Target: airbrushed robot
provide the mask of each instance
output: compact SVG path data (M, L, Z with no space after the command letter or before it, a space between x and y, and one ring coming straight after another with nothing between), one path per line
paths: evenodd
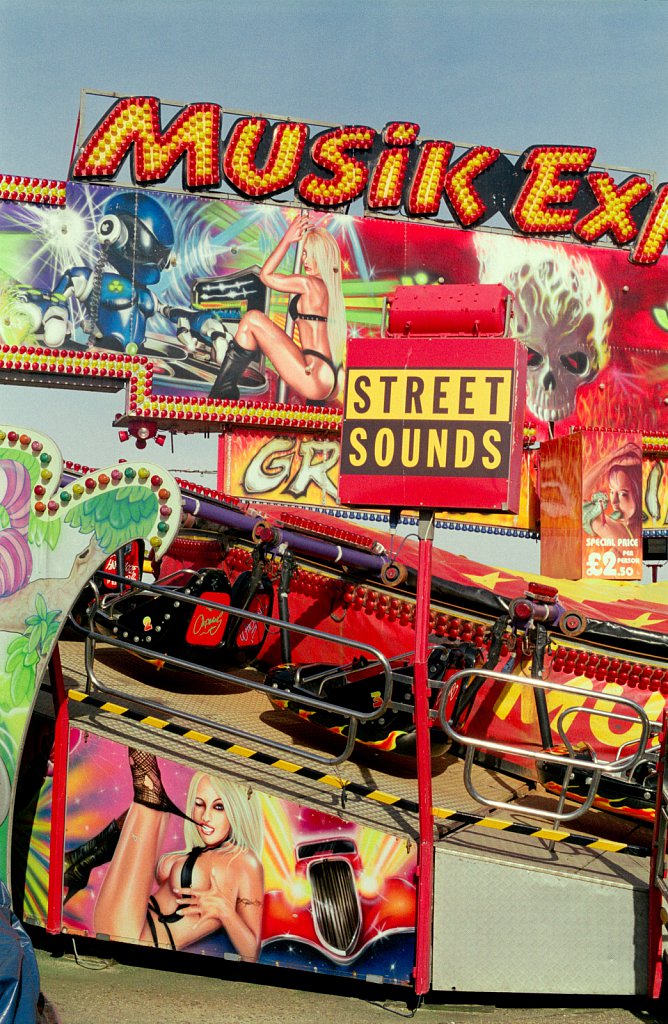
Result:
M152 196L135 192L119 192L112 195L106 202L96 229L100 250L94 266L73 266L64 272L52 293L26 294L25 298L41 313L41 332L44 344L51 348L62 348L74 343L74 329L68 310L71 299L78 300L84 312L83 330L89 347L135 354L144 348L147 326L153 315L161 314L177 327L176 338L187 352L199 344L205 344L210 352L221 354L227 344L228 336L224 323L209 312L167 305L150 289L174 263L173 253L175 241L171 220L162 206Z

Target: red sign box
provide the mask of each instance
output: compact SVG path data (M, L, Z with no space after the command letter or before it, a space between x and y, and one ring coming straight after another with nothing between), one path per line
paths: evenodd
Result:
M518 511L519 506L522 439L526 376L526 349L512 338L458 338L443 337L350 339L347 351L347 370L338 499L343 503L383 507Z

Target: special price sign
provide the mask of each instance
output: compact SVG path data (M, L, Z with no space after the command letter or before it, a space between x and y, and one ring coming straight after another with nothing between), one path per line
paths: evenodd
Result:
M526 349L514 340L503 338L393 338L349 340L339 485L339 500L348 504L384 507L518 511L519 504L523 417L526 376Z

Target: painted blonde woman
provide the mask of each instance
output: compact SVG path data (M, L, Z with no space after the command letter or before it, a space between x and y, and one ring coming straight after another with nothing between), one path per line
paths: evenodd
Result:
M342 289L340 253L336 242L326 229L308 227L308 214L302 212L291 222L281 239L262 267L260 279L268 288L291 295L288 313L299 329L299 345L266 314L258 310L249 311L240 319L235 338L231 339L209 397L216 399L237 399L239 395L238 383L242 373L259 352L265 355L287 386L307 400L322 403L334 398L340 388L339 378L346 334L345 308ZM278 274L278 268L292 245L302 243L302 273Z
M118 841L98 896L95 911L95 930L116 939L144 942L179 950L223 929L240 957L248 962L257 960L260 950L264 886L263 870L260 859L263 840L263 820L257 794L248 794L221 777L201 772L195 773L190 784L185 815L175 807L164 789L155 755L131 748L129 752L135 799L124 818ZM184 834L186 849L159 856L170 812L185 817Z

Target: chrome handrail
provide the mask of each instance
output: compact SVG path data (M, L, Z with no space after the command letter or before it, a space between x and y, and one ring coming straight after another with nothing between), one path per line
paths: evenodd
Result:
M519 676L491 670L466 668L455 673L444 684L439 716L441 727L452 741L466 748L464 782L471 796L484 805L517 812L517 807L505 801L498 801L485 797L477 791L472 779L472 767L475 753L479 750L563 766L566 770L564 783L568 782L574 768L592 773L584 803L571 812L563 813L560 806L555 812L524 804L521 812L558 822L570 820L584 813L593 804L602 774L618 774L633 770L647 748L651 727L646 711L635 702L623 696L597 692L526 676ZM546 750L523 747L483 737L471 737L456 730L446 719L445 712L449 692L466 678L494 680L513 685L525 685L536 690L550 690L575 696L607 701L615 705L624 705L635 713L635 718L595 708L570 708L563 711L557 724L563 726L563 717L567 714L584 713L616 720L637 722L641 729L637 752L633 754L608 760L590 759L573 756L573 748L559 728L560 736L565 742L569 755L556 754Z
M344 751L336 757L324 757L302 747L293 747L267 737L233 727L193 713L187 715L165 703L144 698L129 698L149 710L180 717L209 729L218 730L247 742L269 745L285 754L294 756L295 752L319 764L334 766L348 759L354 747L359 723L376 719L386 711L391 702L393 675L390 661L377 648L359 641L346 640L328 633L253 612L230 605L224 605L225 612L235 618L248 619L332 644L354 649L370 656L363 669L377 664L379 673L383 677L382 696L379 706L368 712L353 711L341 705L329 703L300 690L298 700L302 704L338 715L348 720L349 726ZM80 624L70 615L70 625L85 639L84 654L88 693L93 691L115 699L128 700L128 694L101 682L95 671L95 649L98 642L144 657L152 656L173 667L261 692L274 699L279 692L294 698L294 693L250 679L243 679L222 670L204 666L126 641L118 637L101 633L92 626L101 602L97 585L91 584L97 595L87 610L88 628ZM221 605L195 595L106 573L97 573L98 577L112 579L134 590L172 598L180 602L206 607L221 612ZM333 674L343 673L348 666L337 667Z

